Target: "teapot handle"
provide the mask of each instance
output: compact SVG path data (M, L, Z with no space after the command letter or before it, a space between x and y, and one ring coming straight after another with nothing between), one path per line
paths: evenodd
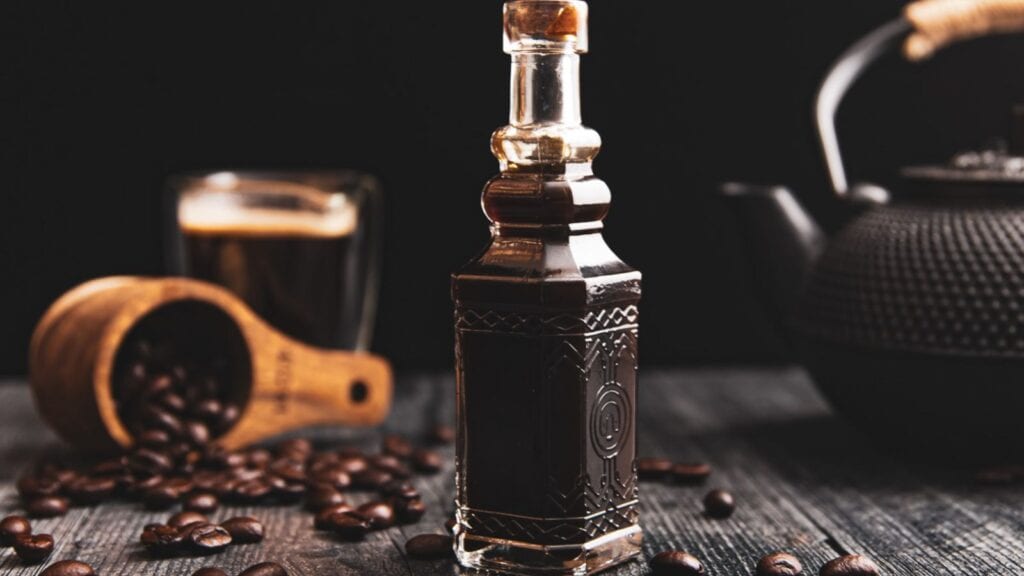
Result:
M911 61L922 61L939 50L956 42L987 35L1024 31L1024 0L920 0L907 6L903 15L868 34L842 54L829 70L817 93L815 109L815 121L831 184L838 197L884 204L889 196L876 186L849 186L835 125L836 112L850 88L875 62L902 44L904 55Z
M904 54L909 61L920 61L926 59L945 47L957 42L978 37L1024 31L1024 0L921 0L906 6L904 16L916 29L907 39L904 45Z

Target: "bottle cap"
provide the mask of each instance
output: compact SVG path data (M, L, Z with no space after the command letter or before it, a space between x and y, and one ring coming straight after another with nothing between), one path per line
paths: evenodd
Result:
M565 52L586 53L588 49L588 4L581 0L513 0L505 4L504 21L504 48L507 53L520 52Z

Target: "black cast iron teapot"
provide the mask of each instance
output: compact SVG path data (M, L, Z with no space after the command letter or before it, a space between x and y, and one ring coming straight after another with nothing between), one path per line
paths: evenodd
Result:
M834 126L834 115L848 89L873 62L902 42L909 57L920 57L961 38L1024 28L1024 0L1002 0L971 3L930 0L909 6L905 16L878 29L849 50L832 68L818 93L816 113L819 132L832 184L838 196L857 209L857 215L829 242L786 188L727 184L723 191L738 214L752 254L755 284L779 318L785 318L801 356L817 385L838 411L887 444L911 448L917 454L941 454L950 463L1024 459L1024 158L1001 150L960 154L947 166L905 168L901 186L891 192L867 183L848 186Z

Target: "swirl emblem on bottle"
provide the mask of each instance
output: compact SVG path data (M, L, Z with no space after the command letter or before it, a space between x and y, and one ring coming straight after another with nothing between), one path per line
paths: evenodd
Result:
M625 439L629 438L632 408L629 396L616 382L605 384L598 392L591 413L591 427L592 445L596 453L604 459L611 459L617 457Z

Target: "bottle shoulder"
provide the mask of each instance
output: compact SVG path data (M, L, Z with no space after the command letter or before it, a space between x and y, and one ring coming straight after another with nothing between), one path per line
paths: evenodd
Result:
M485 250L453 276L453 289L456 300L467 300L487 302L502 301L562 303L569 307L591 305L596 303L634 300L639 298L641 274L616 256L607 245L599 232L576 235L572 234L548 236L507 236L496 233Z

